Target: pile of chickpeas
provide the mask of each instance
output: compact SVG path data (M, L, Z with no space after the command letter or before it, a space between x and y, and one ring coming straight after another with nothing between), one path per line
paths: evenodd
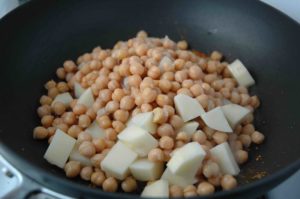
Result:
M188 46L187 41L174 42L167 37L161 38L148 37L146 31L140 31L135 38L117 42L112 49L104 49L97 47L90 52L79 56L76 62L68 60L56 72L59 81L50 80L44 85L48 93L40 97L40 107L36 110L41 120L41 126L36 127L33 132L33 138L38 139L48 139L49 144L57 128L76 139L79 144L79 153L91 160L93 166L85 166L76 161L68 161L64 169L67 177L73 178L79 176L84 180L89 181L95 186L100 187L105 191L116 192L119 186L125 192L134 192L139 184L131 175L121 182L101 170L100 163L117 141L117 135L126 127L126 123L130 117L140 113L154 111L153 122L158 124L157 132L153 135L159 142L159 147L149 151L148 159L155 162L167 162L170 158L172 151L192 141L196 141L201 144L208 154L197 174L199 182L184 188L174 185L170 185L170 197L179 197L200 196L213 193L218 186L227 191L237 186L237 181L234 176L222 174L220 167L214 157L209 154L209 149L226 141L230 144L238 164L244 164L248 158L247 148L252 144L262 144L265 135L255 130L253 123L253 114L248 115L242 123L237 126L232 134L217 131L208 127L200 118L194 120L200 123L198 129L191 138L184 132L176 132L185 124L174 108L173 97L180 93L196 98L206 111L230 102L246 107L253 111L260 106L260 102L258 96L250 96L246 87L239 86L227 68L228 63L222 60L222 54L215 50L209 55L199 52L187 50ZM67 108L61 101L51 105L52 101L60 93L69 92L74 96L74 82L78 82L84 88L91 87L95 100L93 106L89 108L77 103L76 97ZM85 130L95 119L105 132L106 138L93 138Z

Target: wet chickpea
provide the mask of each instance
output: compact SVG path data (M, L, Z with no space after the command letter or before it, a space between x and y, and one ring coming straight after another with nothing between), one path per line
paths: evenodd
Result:
M181 187L177 185L171 185L169 189L170 198L171 197L183 197L183 191Z
M65 112L62 116L63 122L69 125L73 125L76 121L76 117L74 113L72 112Z
M121 132L125 127L124 123L123 123L119 121L113 121L112 124L113 129L114 128L117 133Z
M46 115L50 115L51 113L51 107L48 105L44 105L40 106L37 110L37 114L38 112L39 117L42 117Z
M157 128L157 134L162 137L163 136L170 136L170 137L174 136L175 133L173 128L170 124L166 123L161 125Z
M181 89L177 90L177 94L182 94L187 95L191 97L193 97L193 95L189 89L187 88L179 88Z
M152 149L148 154L148 158L150 161L157 162L163 162L164 160L164 154L162 150L158 148L154 148L156 149Z
M108 113L112 113L119 109L120 107L120 106L119 102L115 101L110 101L106 104L105 108Z
M141 108L140 108L143 113L147 112L151 112L153 109L152 105L147 103L145 103L141 105Z
M147 71L147 75L153 79L158 79L160 77L161 73L160 69L158 67L154 66L153 66Z
M173 115L171 116L169 121L173 128L176 130L180 129L183 125L184 123L181 117L177 115Z
M181 141L185 143L189 142L190 140L190 138L187 133L183 132L179 132L176 137L176 140Z
M104 129L111 127L112 123L111 125L111 120L107 115L103 115L105 116L97 117L96 119L100 127Z
M80 167L80 162L74 161L70 161L65 165L64 169L67 177L72 178L73 178L79 175L80 173L81 165Z
M121 99L120 104L120 108L124 110L129 110L133 109L135 105L134 98L130 96L125 96Z
M250 96L247 94L241 94L240 96L241 100L240 101L240 105L244 106L249 104L250 102Z
M87 128L91 123L91 119L86 115L80 115L78 119L78 126L82 128Z
M242 142L243 146L248 147L249 147L252 141L250 136L245 134L241 134L239 137L239 140Z
M257 144L261 144L264 140L264 138L265 138L263 134L257 131L254 131L251 135L251 139L253 143Z
M212 177L217 176L219 175L221 171L219 165L217 163L210 161L208 161L203 167L203 175L208 178Z
M36 139L44 139L48 137L49 133L49 132L46 128L39 126L35 128L33 132L33 138Z
M171 105L172 102L171 101L167 95L159 94L159 96L158 94L156 98L156 102L159 106L163 107L165 105Z
M71 60L66 60L68 61L65 61L63 65L64 69L67 73L73 72L76 68L76 64Z
M54 135L56 131L56 127L52 127L54 126L50 127L47 128L48 132L48 137L53 136Z
M104 90L100 90L99 94L98 98L99 96L99 100L100 99L104 102L109 102L112 98L112 91L108 89L102 89Z
M184 70L180 70L182 71L177 71L175 74L175 80L180 83L181 83L188 78L188 75L186 71Z
M192 95L196 97L200 96L203 92L202 86L199 84L195 84L193 85L189 88L191 93L192 93Z
M197 97L196 98L203 108L206 109L208 106L208 101L209 99L207 95L206 94L202 94Z
M58 85L56 86L59 93L63 93L69 91L69 88L67 83L64 82L60 82L56 84Z
M104 67L108 69L112 69L116 64L116 60L112 57L106 57L108 58L104 58L106 59L102 62L103 66Z
M158 107L154 109L153 112L153 122L158 124L162 124L166 122L168 118L168 114L167 116L166 112L164 112L162 108Z
M236 187L237 186L237 182L235 178L233 176L229 175L224 175L221 180L221 185L224 191L225 190L230 190Z
M132 177L127 177L121 184L122 190L125 192L132 192L137 189L137 184L136 180Z
M83 141L79 146L78 150L81 155L88 157L92 157L96 152L95 146L94 146L92 142L88 141Z
M159 143L160 148L165 149L172 149L174 146L174 141L171 137L167 136L164 136L160 138Z
M206 142L207 138L206 134L201 130L197 130L194 134L193 133L192 140L198 142L200 144L204 144Z
M123 123L127 122L127 121L129 117L129 112L121 109L120 109L114 112L114 119Z
M142 92L142 96L144 104L145 103L151 103L155 101L157 96L157 93L155 89L149 88L145 88Z
M56 82L52 80L49 81L43 86L48 90L52 88L55 88L56 86Z
M118 88L114 90L112 94L112 99L115 101L120 102L123 97L125 96L125 91L124 93L123 89Z
M77 125L73 125L68 129L67 133L72 137L77 138L80 133L82 132L82 128L81 128Z
M130 87L134 87L138 88L142 81L142 79L139 75L135 74L136 75L132 75L128 77L128 84Z
M163 79L159 80L159 88L160 88L162 92L167 93L171 90L172 86L172 85L171 81L170 81L166 79Z
M81 143L85 141L92 141L92 137L91 136L88 132L84 131L80 132L82 133L79 133L77 140L78 143Z
M101 171L97 171L93 173L92 172L91 178L91 182L96 185L98 186L102 186L102 185L106 178L105 177L104 173Z
M131 74L136 75L142 76L145 71L145 68L139 63L132 63L134 64L130 65L129 70Z
M63 103L58 101L59 102L56 102L54 103L52 108L54 113L57 115L62 115L66 110L66 108L64 104Z
M208 182L204 182L206 181L199 183L198 187L197 188L197 192L199 196L203 196L208 195L214 193L215 189L215 187L211 184Z
M64 123L61 123L55 126L57 129L63 130L61 131L65 132L68 132L69 126L68 125Z
M243 126L241 133L244 134L251 135L255 130L254 125L252 124L245 124L247 125Z
M106 139L112 141L116 141L117 137L117 132L112 128L107 128L109 129L105 129Z
M93 172L93 168L89 166L86 166L82 168L80 172L80 176L83 180L90 181L91 179L92 174Z
M242 164L246 162L248 159L248 152L244 150L237 150L235 153L235 158L238 164Z
M184 40L177 42L177 48L181 50L186 50L188 47L188 45L186 41Z
M96 168L99 168L100 167L100 163L101 163L105 156L101 153L98 153L96 154L90 158L92 166Z
M50 115L46 115L42 117L41 122L42 125L47 128L51 126L54 119L54 116Z
M183 193L184 193L184 197L192 197L197 196L197 190L195 186L193 185L188 185L188 186L184 188Z
M103 190L109 192L116 192L118 187L118 184L116 180L114 179L116 178L111 177L107 177L109 178L105 179L102 185Z
M42 106L45 105L51 105L52 101L53 101L52 98L48 97L50 96L43 95L40 99L40 103Z
M212 137L214 141L218 144L220 144L226 142L228 139L228 135L227 133L219 132L218 131L214 133Z
M195 65L194 65L189 68L189 72L188 73L190 78L194 80L198 80L202 78L203 78L204 75L203 74L202 70L199 66Z
M80 115L84 114L87 110L86 106L81 104L77 104L73 107L73 111L75 115Z
M170 117L174 115L175 114L175 110L172 106L168 105L164 105L163 108L163 110L167 112L168 113L168 117Z
M53 99L59 94L59 92L57 88L55 86L54 88L50 88L48 91L48 96Z

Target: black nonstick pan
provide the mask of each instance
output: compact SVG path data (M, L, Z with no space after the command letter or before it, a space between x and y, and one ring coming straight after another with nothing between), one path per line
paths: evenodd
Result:
M250 91L261 97L262 105L256 113L255 122L257 129L264 133L267 138L265 143L259 147L253 146L250 155L250 160L243 168L238 180L241 186L231 191L219 192L204 198L253 198L261 195L284 180L300 168L300 124L299 120L300 106L300 67L299 63L300 53L300 25L290 19L279 12L260 2L251 0L241 1L235 0L213 1L209 0L195 1L143 1L137 0L125 1L109 0L105 1L91 0L87 1L73 0L45 0L30 2L20 7L0 20L0 111L0 153L23 174L44 186L57 192L80 198L135 198L139 196L121 193L115 194L103 192L98 188L91 188L79 180L70 180L65 177L63 171L47 163L42 157L48 145L44 142L32 140L32 130L38 123L36 112L39 97L43 91L43 84L49 79L54 78L56 68L62 65L63 61L67 59L74 59L81 54L90 50L97 45L110 49L117 40L125 40L134 36L138 30L143 29L153 36L161 37L167 35L175 40L186 39L193 49L198 49L207 53L217 49L225 54L227 60L232 61L237 58L242 59L253 75L257 83Z

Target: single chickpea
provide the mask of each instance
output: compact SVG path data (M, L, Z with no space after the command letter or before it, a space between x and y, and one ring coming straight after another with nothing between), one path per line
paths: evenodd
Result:
M65 112L62 116L63 122L69 125L73 125L76 121L76 117L74 113L72 112Z
M144 104L145 103L150 103L156 100L157 94L156 90L151 88L145 88L142 92L142 96Z
M176 140L178 141L182 141L182 142L186 143L190 141L190 138L187 133L183 132L179 132L176 136Z
M176 130L180 129L183 125L184 123L181 117L177 115L172 115L170 118L169 123L172 125L175 130Z
M95 81L95 84L98 89L102 89L106 88L109 81L109 78L107 76L103 75L99 75Z
M148 36L147 32L143 30L142 30L138 32L136 36L138 38L147 38Z
M160 137L164 136L168 136L173 137L175 133L175 132L173 128L170 124L166 123L161 125L157 128L157 133Z
M111 119L106 115L104 115L100 117L98 116L96 119L98 123L101 128L106 129L110 127L111 127L112 123L111 125Z
M52 127L54 126L50 127L47 128L48 132L48 137L53 136L55 134L56 128L57 127Z
M195 65L194 65L190 67L188 73L190 78L194 80L198 80L203 78L204 75L201 68L199 66Z
M245 134L241 134L240 136L239 134L239 140L242 142L243 146L248 147L250 146L252 141L250 136Z
M187 71L183 70L179 71L178 70L175 74L175 80L180 83L181 83L188 78L188 76Z
M218 175L220 176L214 176L207 179L209 183L216 187L220 186L221 184L222 175Z
M112 128L107 128L109 129L105 129L106 139L112 141L116 141L117 137L117 132Z
M177 94L182 94L187 95L191 97L193 97L193 95L189 89L187 88L179 88L181 89L177 90Z
M56 82L53 80L51 80L47 82L44 86L47 90L52 89L50 88L55 88L56 86Z
M153 66L148 70L147 75L153 79L158 79L160 77L161 73L160 69L156 66Z
M63 65L64 69L67 73L73 72L76 68L76 64L71 60L66 60L68 61L65 61Z
M148 48L146 44L140 44L142 45L138 45L135 50L137 55L140 56L146 55Z
M46 128L39 126L35 128L34 129L33 134L33 138L36 139L44 139L48 137L49 133L49 132Z
M167 93L171 90L172 86L172 84L169 80L165 79L161 79L160 81L159 79L159 85L158 85L161 91L165 93Z
M96 152L100 152L104 150L106 147L106 143L104 139L102 138L94 138L92 141L93 144L96 150Z
M211 73L213 74L208 74L204 76L204 82L209 83L207 84L212 84L212 82L218 79L217 74L215 73Z
M197 97L201 95L202 93L203 95L203 90L200 84L195 84L193 85L189 88L191 93L192 93L193 96Z
M46 115L42 117L41 122L42 125L47 128L51 126L54 119L54 116L50 115Z
M172 86L171 91L176 92L181 88L181 87L180 83L179 83L175 81L173 83L172 81Z
M73 178L79 175L81 167L80 164L80 162L74 161L70 161L65 165L64 169L67 177L72 178Z
M84 114L87 110L86 106L82 104L77 104L73 107L73 111L75 115L80 115Z
M152 105L147 103L145 103L141 105L141 108L140 108L143 113L147 112L151 112L153 109Z
M101 153L99 153L95 154L95 155L90 158L92 159L90 159L92 164L95 168L99 168L100 167L100 163L101 163L105 156Z
M254 131L251 136L251 139L253 143L257 144L261 144L264 140L265 136L261 133L257 131Z
M84 131L80 132L82 133L79 133L77 140L78 143L81 143L85 141L92 141L92 137L91 136L88 132Z
M37 110L37 114L38 112L39 117L42 117L46 115L50 115L51 113L51 107L48 105L44 105L40 106Z
M103 172L101 171L97 171L93 173L92 172L91 178L91 182L96 185L98 186L102 186L102 185L105 180L105 176Z
M205 181L200 183L199 184L197 188L197 192L199 196L203 196L211 194L215 192L215 187L211 184L208 182Z
M229 88L223 87L225 88L220 89L220 92L225 98L230 99L231 97L231 93Z
M192 197L197 196L197 190L195 186L193 185L188 185L188 186L184 188L183 193L184 193L184 197Z
M242 124L245 125L253 122L254 118L254 116L252 112L251 114L249 114L243 119Z
M163 162L164 160L164 154L162 150L158 148L154 148L156 149L152 149L148 154L148 158L150 161L157 162Z
M181 50L186 50L188 47L188 45L186 41L184 40L177 42L177 48Z
M208 103L209 99L207 95L206 94L202 94L197 97L196 98L203 108L206 109L208 107Z
M121 100L125 95L125 93L123 89L118 88L114 90L112 95L112 99L115 101L120 102Z
M226 142L228 139L228 135L227 133L219 132L218 131L214 133L212 137L214 141L218 144L220 144Z
M112 57L106 57L108 58L104 58L106 59L102 62L103 66L104 67L111 70L116 65L117 61Z
M221 60L223 55L219 52L217 51L213 51L210 56L211 59L213 60L220 61Z
M63 118L60 118L58 117L54 119L52 123L52 126L56 126L60 124L64 123L63 120Z
M108 86L107 86L109 90L113 91L117 88L120 88L121 86L119 82L115 80L111 80L110 82L109 80Z
M82 131L82 129L77 125L73 125L68 129L67 133L72 137L77 138L78 136Z
M108 113L112 113L119 109L120 107L120 105L118 101L110 101L106 104L105 108L107 112Z
M65 105L61 102L57 101L58 102L55 102L52 108L53 108L53 112L57 115L62 115L66 110L66 109Z
M89 108L86 112L86 115L92 120L94 120L95 119L97 115L95 111L94 112L93 108Z
M245 106L249 104L251 99L250 100L250 96L247 94L240 94L240 99L241 97L240 104L240 105Z
M80 115L78 119L78 126L82 128L87 128L91 123L91 119L86 115Z
M52 101L53 101L52 98L48 97L50 96L43 95L40 99L40 103L42 106L45 105L51 105Z
M57 83L56 89L57 88L59 93L63 93L69 91L69 88L67 83L65 82L61 82Z
M192 86L194 85L194 81L190 79L187 79L183 81L182 84L182 88L187 88L188 89Z
M257 96L253 96L251 97L250 98L250 105L255 109L259 107L260 103L260 101L258 97Z
M203 167L203 175L208 178L212 177L217 176L219 175L221 171L219 165L216 163L212 161L208 161Z
M155 123L162 124L166 122L168 118L168 116L166 112L164 112L162 108L158 107L154 109L153 112L154 116L153 114L153 122Z
M216 89L214 90L218 91L223 87L224 83L225 82L221 79L219 79L214 81L213 81L211 85L213 89Z
M83 180L90 181L91 179L92 174L93 172L93 168L89 166L86 166L82 168L80 172L80 176Z
M186 143L180 140L178 141L176 141L175 146L175 148L179 148L185 145Z
M169 193L170 197L183 197L183 191L181 187L177 185L171 185L169 189Z
M83 141L79 146L78 150L81 155L88 157L92 157L96 152L95 146L94 146L92 142L88 141Z
M109 102L112 98L112 91L108 89L102 89L104 90L100 90L98 98L102 100L104 102Z
M123 123L127 122L127 121L129 117L129 112L125 110L120 109L116 111L115 110L113 117L114 115L114 119Z
M125 128L125 124L119 121L113 121L112 124L113 129L114 128L117 133L119 133Z
M226 174L226 175L223 176L221 180L221 185L224 191L225 190L230 190L236 187L237 186L237 182L235 178L231 175Z
M59 94L59 92L57 88L55 86L54 88L50 88L48 91L48 96L53 99Z
M204 144L206 142L207 138L207 137L203 131L202 130L198 130L193 134L192 139L192 140L198 142L200 144Z
M242 164L246 162L248 159L248 152L244 150L237 150L235 153L235 158L238 164Z
M174 147L174 142L173 138L172 138L168 136L165 136L161 137L159 141L159 146L163 149L168 149L166 150L171 149Z
M111 177L109 177L103 181L102 187L104 191L111 192L116 192L118 188L118 184L115 178Z
M137 62L136 62L132 64L131 64L129 68L130 73L134 75L137 75L142 76L145 71L145 69L143 65Z
M167 95L159 94L158 94L156 98L156 102L159 106L163 107L165 105L171 105L172 103L172 102Z
M60 123L62 124L59 124L55 126L56 128L61 130L62 131L67 133L69 128L70 127L66 124L64 123Z
M124 110L129 110L133 109L135 105L134 98L130 96L125 96L121 99L120 104L120 108Z
M175 114L175 110L173 106L168 105L164 105L163 107L164 108L162 109L168 113L168 117L170 117L174 115Z
M127 177L121 184L122 190L125 192L132 192L137 189L137 181L132 177Z
M206 125L203 129L203 131L206 135L209 140L210 140L215 132L216 131L212 129L207 126Z
M129 76L128 79L128 84L130 87L134 87L138 88L142 81L142 80L141 76L140 76L136 74Z
M252 124L245 124L247 125L243 126L241 133L244 134L251 135L255 130L254 125Z

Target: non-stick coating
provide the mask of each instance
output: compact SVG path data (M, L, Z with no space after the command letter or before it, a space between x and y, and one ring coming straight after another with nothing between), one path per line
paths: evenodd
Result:
M61 1L46 0L29 2L0 21L0 88L1 92L0 101L1 112L0 117L0 126L1 152L19 169L29 176L49 187L61 192L83 197L91 196L122 197L119 195L103 193L100 189L95 190L65 179L63 171L47 163L42 157L47 145L46 142L32 140L32 130L39 122L36 113L39 97L44 92L43 85L47 80L54 78L56 68L62 66L63 60L74 58L98 45L104 48L111 48L116 41L123 40L133 37L138 30L144 29L152 36L162 37L166 35L175 40L185 39L190 43L192 48L198 49L208 53L214 50L221 50L229 61L239 58L243 61L253 75L257 83L250 91L261 97L262 107L257 111L255 122L257 129L265 134L267 138L265 144L259 147L253 146L250 155L250 160L242 169L240 181L243 184L253 180L258 172L264 171L270 176L228 192L217 193L213 196L220 197L249 197L259 195L277 184L299 168L300 140L299 128L300 96L300 69L299 64L300 26L280 13L261 3L253 1L172 1L100 1L96 0L82 1L77 0ZM262 160L256 161L257 155L262 155Z

